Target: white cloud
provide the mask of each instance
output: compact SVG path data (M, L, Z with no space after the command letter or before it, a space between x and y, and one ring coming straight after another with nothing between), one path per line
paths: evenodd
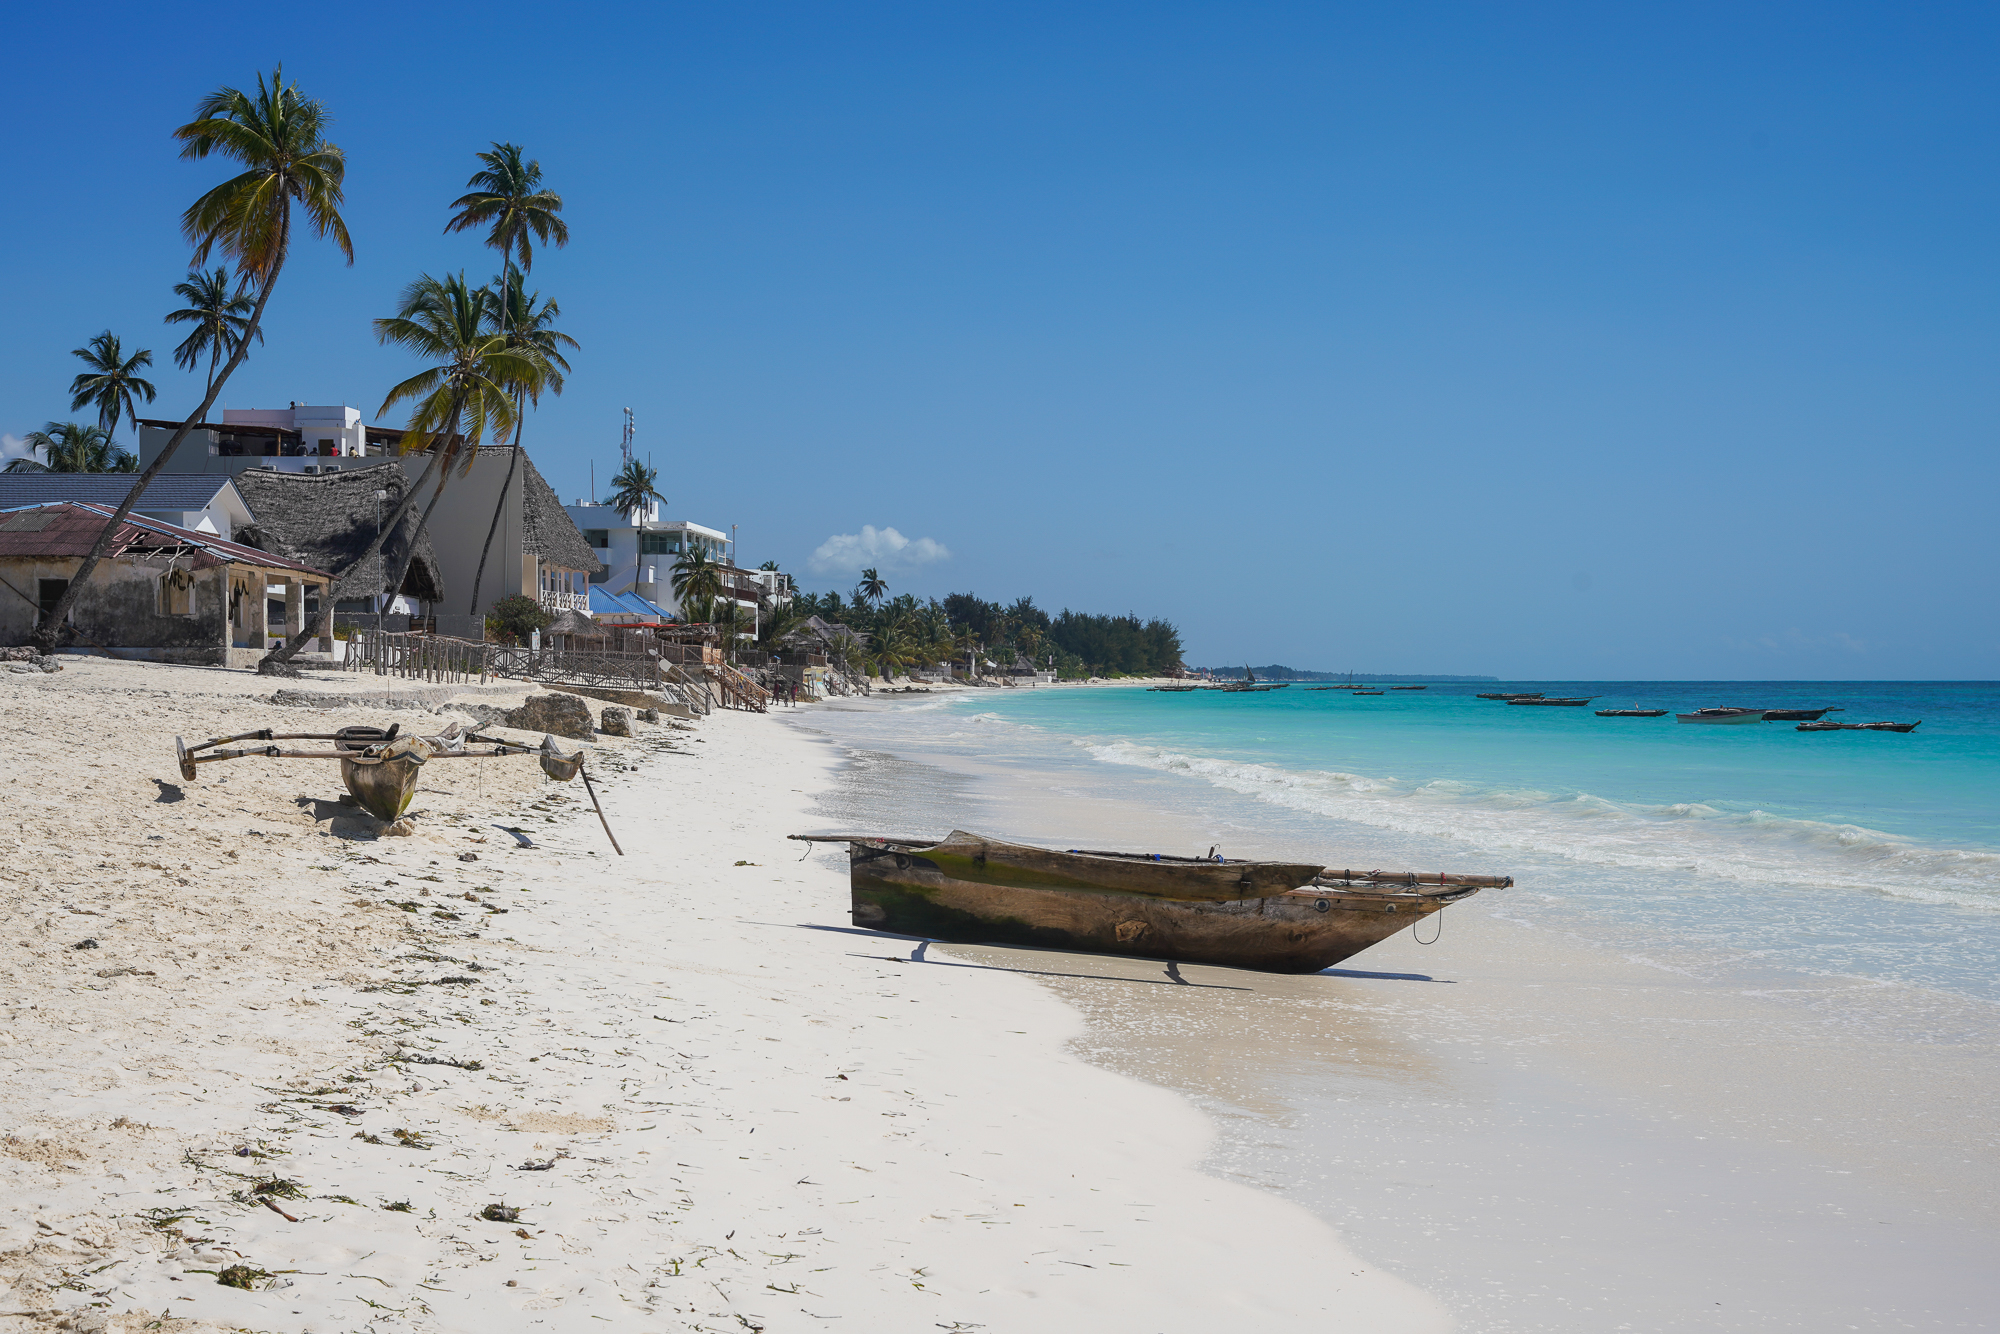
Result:
M854 575L869 567L887 571L906 571L951 557L948 549L930 537L908 539L891 526L879 529L865 524L859 534L832 535L814 551L808 562L811 572L820 575Z
M15 459L28 458L36 458L35 450L24 440L9 434L0 434L0 467Z

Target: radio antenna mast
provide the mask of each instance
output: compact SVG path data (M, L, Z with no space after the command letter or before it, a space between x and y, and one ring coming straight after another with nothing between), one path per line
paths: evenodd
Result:
M622 462L629 467L633 462L634 417L632 409L628 407L624 409L624 422L621 446Z

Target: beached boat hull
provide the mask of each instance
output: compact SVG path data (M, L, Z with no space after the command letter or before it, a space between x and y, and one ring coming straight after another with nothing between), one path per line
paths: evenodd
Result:
M849 844L853 920L857 926L944 941L1009 944L1230 966L1282 973L1313 973L1346 959L1478 889L1455 886L1429 893L1309 887L1259 897L1221 901L1160 898L1137 893L961 879L919 847L852 840Z

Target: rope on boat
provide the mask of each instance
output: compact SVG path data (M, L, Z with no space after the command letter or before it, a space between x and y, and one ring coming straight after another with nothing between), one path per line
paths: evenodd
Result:
M1434 945L1441 938L1443 910L1441 907L1435 915L1436 921L1436 927L1432 940L1427 942L1422 940L1418 932L1421 922L1421 918L1412 925L1412 937L1415 942L1421 945Z

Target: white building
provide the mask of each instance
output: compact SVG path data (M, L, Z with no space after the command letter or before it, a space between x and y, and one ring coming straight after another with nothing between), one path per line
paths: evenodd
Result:
M789 581L778 572L735 568L728 534L686 521L663 521L657 501L629 514L604 504L581 500L564 508L606 569L591 581L614 594L633 593L680 615L671 582L673 565L683 552L695 547L704 548L720 570L723 597L734 601L745 613L753 613L761 598L790 599Z
M183 442L169 465L174 472L235 474L253 468L308 474L337 472L397 454L403 430L365 425L360 409L344 405L320 406L293 403L284 409L225 409L220 422L199 423ZM141 467L148 465L180 426L181 422L141 418L139 445Z

